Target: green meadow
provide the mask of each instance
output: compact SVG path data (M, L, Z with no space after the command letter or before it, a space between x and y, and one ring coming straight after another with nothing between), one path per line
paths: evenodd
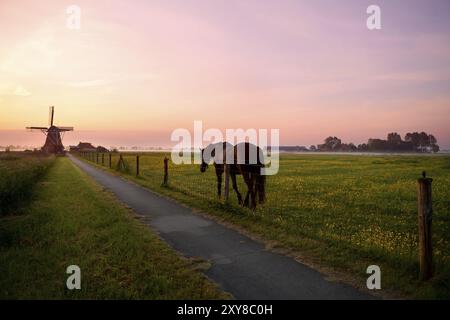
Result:
M115 171L118 155L113 155L113 171L157 192L171 197L187 205L199 209L264 240L272 247L297 257L337 278L341 278L364 289L367 276L366 269L371 264L380 265L382 272L382 287L387 296L419 298L450 298L450 157L443 155L434 156L424 155L385 156L373 155L324 155L318 154L296 155L281 155L279 174L267 178L267 203L254 212L238 206L235 194L231 189L229 203L217 199L215 174L212 165L205 174L201 174L198 165L169 165L169 186L162 186L164 153L140 154L140 176L135 178L136 154L123 154L127 169L122 172ZM431 281L423 283L418 281L417 181L423 170L433 179L433 235L435 275ZM246 190L241 177L238 177L240 191L245 195ZM105 168L109 165L105 157Z

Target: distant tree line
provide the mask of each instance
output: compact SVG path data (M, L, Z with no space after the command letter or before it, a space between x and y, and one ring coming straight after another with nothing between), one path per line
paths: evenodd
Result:
M324 143L316 146L312 145L310 151L353 152L357 151L362 152L419 152L424 153L438 152L440 149L437 143L437 139L432 134L428 134L425 132L419 132L407 133L403 141L399 134L395 132L387 134L387 140L370 138L367 143L360 144L357 146L352 143L342 143L341 139L332 136L325 138Z

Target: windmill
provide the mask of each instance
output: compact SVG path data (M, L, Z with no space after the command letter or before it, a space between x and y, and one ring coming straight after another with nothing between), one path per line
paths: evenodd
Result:
M49 127L27 127L28 130L39 130L46 135L46 140L44 146L42 147L42 151L48 153L56 154L60 154L64 153L64 147L62 143L62 138L64 137L64 133L69 131L73 131L75 129L72 127L59 127L54 125L54 108L52 105L49 109Z

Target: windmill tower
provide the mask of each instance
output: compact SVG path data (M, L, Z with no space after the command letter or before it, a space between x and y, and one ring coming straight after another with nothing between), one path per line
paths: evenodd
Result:
M75 129L72 127L59 127L54 125L54 107L52 106L49 111L49 127L27 127L28 130L39 130L46 135L46 140L44 145L41 150L46 153L59 154L64 153L64 147L62 143L62 138L65 132L72 131Z

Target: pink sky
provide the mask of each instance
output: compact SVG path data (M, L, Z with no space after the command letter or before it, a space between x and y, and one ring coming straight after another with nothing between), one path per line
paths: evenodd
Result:
M450 147L450 37L449 2L444 0L420 1L376 1L382 11L382 31L369 31L366 27L366 8L375 1L259 1L255 0L104 1L35 1L1 0L0 5L0 27L2 34L0 45L0 145L11 144L42 145L41 133L26 133L24 127L30 125L47 125L48 105L56 106L56 124L76 127L76 132L67 134L65 142L71 144L83 139L108 146L130 145L169 146L170 132L177 128L192 128L193 120L203 120L205 127L230 128L280 128L281 144L307 145L320 143L327 135L335 135L347 142L361 143L372 137L385 137L388 132L426 131L434 134L443 148ZM76 3L81 9L81 30L71 30L66 27L66 7Z

